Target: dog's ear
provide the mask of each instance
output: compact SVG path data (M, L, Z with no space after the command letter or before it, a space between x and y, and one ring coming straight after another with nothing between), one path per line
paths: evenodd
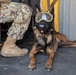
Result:
M36 5L35 4L35 9L36 13L39 13L40 12L40 8Z

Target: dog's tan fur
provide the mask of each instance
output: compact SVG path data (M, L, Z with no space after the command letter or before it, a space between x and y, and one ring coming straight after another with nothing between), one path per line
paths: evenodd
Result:
M49 55L48 58L47 62L46 63L45 67L47 71L51 71L50 70L52 67L52 63L54 56L55 53L59 45L63 47L76 47L76 42L74 41L72 41L68 40L66 36L65 35L55 31L54 31L53 35L54 33L53 38L54 38L53 45L47 46L46 51ZM34 55L40 51L43 52L45 51L42 51L42 46L37 47L36 43L37 45L37 41L36 41L33 46L30 52L29 57L30 55L30 60L29 69L32 70L36 67L35 66L36 60ZM36 27L34 27L33 30L34 30L35 40L41 41L40 42L40 44L44 45L43 41L39 39L39 37L42 38L43 36L43 34L40 34L40 33ZM47 43L51 42L49 41L53 39L52 38L51 33L50 35L49 33L45 35L47 38L47 40L48 38ZM64 46L64 44L65 44L65 45Z
M54 56L56 51L59 46L64 47L76 47L76 41L72 41L68 40L68 39L65 35L55 31L54 28L50 29L48 33L46 34L41 34L37 28L36 25L33 29L35 37L35 41L36 40L29 54L30 58L30 63L28 67L29 67L29 70L33 70L35 67L36 59L35 58L35 54L39 52L40 51L44 53L44 52L48 53L48 58L45 66L46 70L46 71L50 71L52 67L52 64ZM57 0L54 0L51 5L50 8L52 8ZM47 38L46 44L45 41L43 39L44 35L46 39ZM52 32L53 32L53 34L49 34ZM52 42L52 44L48 44L51 42ZM37 11L38 12L39 12L38 8ZM47 46L44 48L42 47Z

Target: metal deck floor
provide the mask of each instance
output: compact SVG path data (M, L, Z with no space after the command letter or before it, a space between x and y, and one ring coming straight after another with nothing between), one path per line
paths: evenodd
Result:
M0 75L76 75L76 48L62 48L58 49L58 50L56 54L55 53L55 58L53 62L53 66L52 71L49 72L45 71L44 66L46 62L47 58L47 56L41 53L37 54L36 57L37 62L36 63L36 69L30 72L28 68L29 60L29 55L28 54L22 57L7 58L3 57L0 55ZM26 49L27 47L30 52L31 47L32 46L26 46Z

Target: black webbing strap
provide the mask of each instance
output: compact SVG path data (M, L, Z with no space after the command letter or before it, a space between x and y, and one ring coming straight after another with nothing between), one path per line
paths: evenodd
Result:
M32 1L28 0L28 5L31 6L31 2Z

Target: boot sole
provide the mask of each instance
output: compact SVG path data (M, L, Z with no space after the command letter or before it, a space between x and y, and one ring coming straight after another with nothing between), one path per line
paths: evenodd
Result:
M20 54L16 54L6 53L2 53L1 51L1 55L5 57L18 57L23 56L27 54L29 53L27 51L26 53L21 55Z

